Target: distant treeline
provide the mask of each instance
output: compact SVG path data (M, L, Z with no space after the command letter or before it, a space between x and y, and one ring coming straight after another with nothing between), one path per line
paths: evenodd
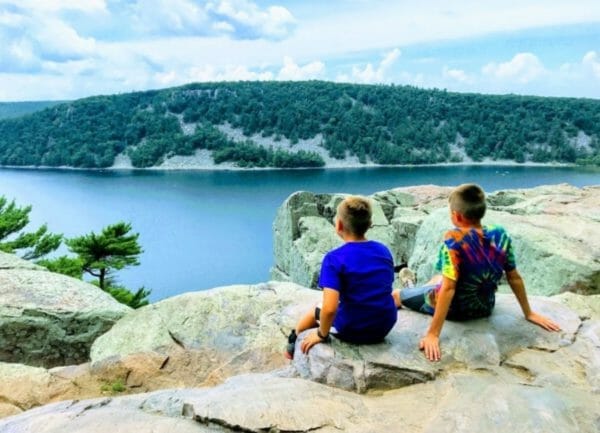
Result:
M0 119L19 117L20 116L38 111L48 107L54 106L63 102L64 101L28 101L24 102L0 102Z
M92 97L62 104L18 118L0 120L0 165L66 166L95 168L112 166L116 155L126 151L135 167L147 167L160 164L167 156L192 155L196 149L210 149L216 163L229 161L244 167L318 167L325 164L316 152L294 150L294 146L299 140L322 137L321 145L336 159L355 154L361 162L371 161L382 164L417 164L462 161L466 157L478 162L485 158L541 162L576 162L600 164L600 100L567 98L552 98L510 95L502 96L451 93L444 90L425 90L407 86L342 84L312 81L308 82L267 82L201 83L175 88L118 95ZM266 147L249 139L254 134L270 137L276 142L286 138L292 146L288 149ZM235 142L216 127L226 123L241 130L248 139Z

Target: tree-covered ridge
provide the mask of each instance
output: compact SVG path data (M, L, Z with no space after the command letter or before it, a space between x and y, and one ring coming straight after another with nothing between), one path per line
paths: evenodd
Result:
M19 117L20 116L38 111L48 107L51 107L59 104L64 101L25 101L23 102L0 102L0 119Z
M321 166L325 163L319 154L309 151L295 151L294 146L299 140L322 137L322 145L335 159L355 154L360 161L387 164L407 163L412 164L460 161L467 157L478 162L484 158L542 162L573 162L580 158L595 162L600 154L600 101L591 99L551 98L512 95L500 96L455 93L401 86L342 84L315 81L311 82L269 82L201 83L163 90L87 98L63 104L20 118L0 121L0 164L89 167L110 167L118 153L126 152L136 167L158 166L169 155L192 155L196 149L208 149L216 162L232 161L241 166L267 166L280 167ZM272 138L275 143L285 137L293 145L287 149L263 146L251 140L233 141L217 127L224 124L241 129L248 138L255 134Z

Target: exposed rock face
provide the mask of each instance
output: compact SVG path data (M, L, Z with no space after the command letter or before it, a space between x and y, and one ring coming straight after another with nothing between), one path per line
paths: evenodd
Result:
M600 424L600 322L581 307L579 314L546 298L531 298L534 308L558 321L563 329L560 333L548 333L525 321L513 295L499 295L497 306L491 318L463 323L446 322L442 336L443 360L438 363L428 363L416 346L427 327L430 317L401 309L398 323L384 343L370 346L353 346L337 341L315 346L307 356L297 351L292 365L283 360L284 337L279 328L287 332L299 318L322 294L290 283L271 283L253 286L235 286L184 295L133 312L122 319L91 350L95 365L57 368L49 370L0 363L0 416L9 415L46 402L101 394L101 383L121 377L128 392L170 387L187 387L220 382L228 376L246 371L271 373L236 376L213 388L167 390L118 398L109 396L89 401L60 402L0 420L0 432L43 432L147 431L151 425L154 432L189 431L269 431L368 432L392 431L425 432L500 432L511 431L596 432ZM600 297L569 294L556 299L598 311Z
M489 209L483 224L502 224L513 238L519 269L525 280L528 292L534 294L550 295L569 290L584 293L600 293L600 191L600 187L577 188L566 185L553 185L524 190L499 191L488 195ZM447 197L452 188L429 186L396 189L377 193L372 196L375 211L374 226L367 234L369 238L382 241L390 248L397 263L408 261L416 271L420 282L427 281L431 276L438 248L444 232L450 227L447 208ZM342 242L336 239L331 221L341 195L293 193L278 210L274 226L275 264L271 274L274 279L292 281L315 288L323 254Z
M245 372L265 372L285 366L286 362L283 356L284 337L294 326L299 317L320 299L320 293L291 283L268 283L264 284L232 286L177 296L139 309L123 318L108 332L96 340L91 350L92 374L112 381L116 377L125 378L126 385L140 391L179 386L198 386L222 382L227 377Z
M441 373L458 369L498 369L513 354L526 348L533 351L560 352L557 356L565 357L563 348L571 348L581 324L578 315L562 305L547 301L542 298L531 299L532 308L560 322L563 332L551 333L526 322L513 295L498 295L496 309L489 318L464 322L445 322L440 344L443 351L442 362L431 363L416 349L431 320L430 316L407 310L400 310L397 324L382 344L355 346L334 339L331 344L321 344L314 347L307 356L302 354L297 343L293 366L299 376L344 389L359 392L384 389L392 389L432 380ZM572 355L582 360L590 355L590 350L583 350ZM532 360L532 366L539 362L539 356ZM523 365L522 369L529 369L530 365ZM300 342L306 333L299 335Z
M0 421L0 431L14 433L56 433L63 432L78 433L147 431L151 427L154 433L187 432L292 432L311 431L323 433L344 432L355 433L393 431L454 433L509 432L518 433L545 432L568 433L573 432L596 433L600 424L600 416L597 411L600 396L581 389L543 388L526 384L516 376L500 376L484 371L471 375L459 374L434 382L387 392L380 395L359 395L307 381L263 375L239 376L213 389L180 389L126 397L56 403Z
M105 332L130 309L116 301L109 295L91 284L62 275L49 272L43 268L4 253L0 253L0 361L21 363L36 366L50 367L83 362L87 361L91 344L99 336Z

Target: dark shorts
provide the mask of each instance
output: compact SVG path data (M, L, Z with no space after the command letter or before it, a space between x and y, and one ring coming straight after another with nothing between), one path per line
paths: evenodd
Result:
M348 343L357 344L376 344L382 342L389 331L385 332L385 335L377 336L382 331L373 332L351 333L342 333L337 330L333 325L330 330L330 335ZM314 314L314 318L320 325L321 304L320 303L315 307ZM393 327L393 325L389 328Z
M400 298L402 305L412 310L423 313L433 315L435 311L435 297L442 283L403 289L400 292ZM457 321L470 320L489 316L494 306L495 296L488 296L483 300L478 299L476 302L465 303L460 301L457 302L456 294L450 307L447 315L447 319Z
M439 286L439 284L433 284L417 287L407 288L400 290L400 298L402 305L412 310L431 315L434 313L434 308L429 301L433 293Z

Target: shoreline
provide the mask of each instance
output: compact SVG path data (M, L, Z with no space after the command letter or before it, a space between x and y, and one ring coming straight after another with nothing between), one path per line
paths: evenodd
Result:
M388 168L409 168L432 167L464 167L477 166L500 167L554 167L558 168L569 167L587 167L578 165L574 163L559 163L555 162L545 163L527 162L523 163L519 163L512 161L484 161L480 162L453 162L424 164L376 164L372 163L364 164L346 164L334 165L319 167L302 167L290 168L268 167L238 167L227 165L222 166L218 165L210 166L203 165L193 166L194 165L177 167L169 166L157 166L141 168L133 167L115 166L103 168L85 168L65 166L54 167L52 166L26 166L0 165L0 169L33 170L87 171L101 171L117 172L140 171L163 171L167 172L174 171L261 171L304 170L326 170Z

